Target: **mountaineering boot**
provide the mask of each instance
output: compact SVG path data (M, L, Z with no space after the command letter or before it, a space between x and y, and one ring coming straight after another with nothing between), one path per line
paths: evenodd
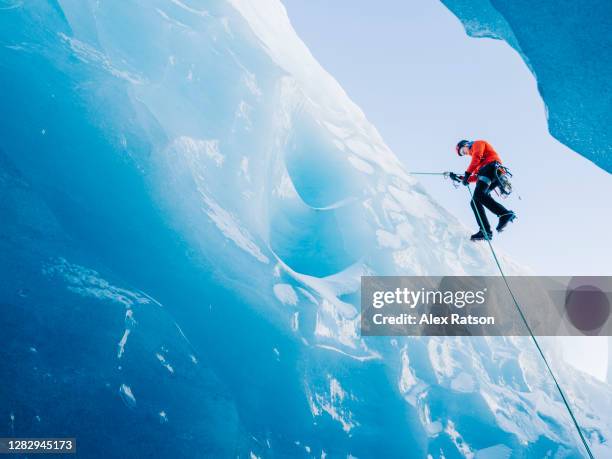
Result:
M509 212L505 214L504 214L499 217L499 222L496 228L497 232L502 232L507 225L511 222L516 219L516 214L512 211Z
M482 230L481 230L476 233L472 235L470 239L473 241L477 241L486 240L486 239L491 240L493 235L492 232L489 232L485 235Z

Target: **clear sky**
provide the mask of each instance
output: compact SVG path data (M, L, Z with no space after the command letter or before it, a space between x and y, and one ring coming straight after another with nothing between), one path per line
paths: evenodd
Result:
M539 275L612 275L612 177L550 136L547 129L545 107L537 90L536 80L518 54L503 41L468 37L458 19L437 0L333 0L282 0L287 8L292 24L318 61L334 76L380 132L385 141L410 171L464 171L469 160L455 156L454 146L459 139L485 139L492 143L514 175L515 194L503 203L517 212L519 218L504 234L494 236L494 245ZM466 189L453 189L451 183L436 176L420 179L434 198L461 219L470 229L465 238L477 230ZM602 337L595 348L596 341L566 340L565 355L576 365L600 377L606 372L607 345Z

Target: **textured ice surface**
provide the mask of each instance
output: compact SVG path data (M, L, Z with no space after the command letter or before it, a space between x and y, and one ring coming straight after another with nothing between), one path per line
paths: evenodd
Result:
M612 26L612 2L599 0L584 3L567 0L555 1L549 0L533 2L526 0L441 0L463 23L468 34L472 36L503 39L519 52L537 79L539 90L546 105L549 128L552 135L608 172L612 172L612 130L610 120L610 108L612 104L612 67L610 33Z
M0 130L0 290L2 297L0 371L4 378L0 406L0 434L38 437L53 432L78 437L83 456L220 457L381 457L490 457L512 451L515 457L576 456L581 449L557 394L530 342L523 338L362 339L359 335L358 293L361 274L495 274L494 265L484 246L466 242L467 231L413 180L357 106L351 102L337 82L321 68L295 34L280 2L150 0L117 2L63 1L51 2L3 2L0 17L0 85L3 97ZM594 448L605 456L611 428L609 387L564 367L559 375ZM518 269L504 258L508 273Z

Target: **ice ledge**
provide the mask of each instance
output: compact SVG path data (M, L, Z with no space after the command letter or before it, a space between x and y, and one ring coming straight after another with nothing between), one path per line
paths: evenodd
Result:
M612 104L612 86L609 76L612 72L612 61L609 56L609 19L612 15L612 3L605 1L590 2L588 8L579 2L545 0L538 2L522 0L440 0L444 5L461 20L469 36L503 39L518 52L537 79L539 91L546 106L549 130L552 136L608 172L612 172L612 128L609 122L609 108Z

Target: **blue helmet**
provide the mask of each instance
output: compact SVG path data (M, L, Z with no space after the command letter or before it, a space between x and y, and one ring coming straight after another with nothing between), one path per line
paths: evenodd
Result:
M461 140L457 143L456 148L456 152L459 156L460 152L461 148L462 148L470 143L468 140Z

